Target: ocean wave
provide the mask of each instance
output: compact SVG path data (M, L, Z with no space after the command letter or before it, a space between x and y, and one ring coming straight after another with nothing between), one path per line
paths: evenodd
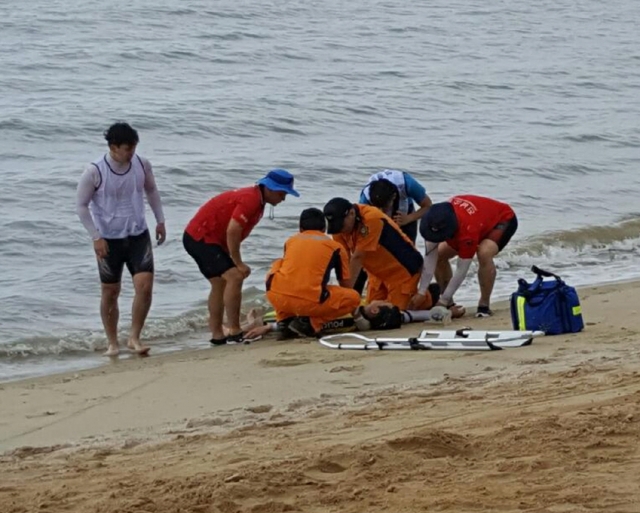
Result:
M100 330L82 330L60 335L26 337L0 344L0 359L8 359L59 356L71 357L86 356L105 349L106 343L104 332ZM175 339L206 330L208 323L208 310L203 306L189 310L179 315L147 321L142 336L145 341L163 347L169 347L176 344ZM249 287L243 291L243 302L242 311L246 312L253 308L266 309L267 303L263 291L256 287ZM121 343L127 340L128 334L128 326L122 326L118 334L118 338ZM204 334L202 341L206 342L207 338Z
M631 252L640 249L640 219L636 218L622 221L616 224L597 226L588 226L572 230L548 232L529 238L525 243L512 250L518 253L541 254L545 253L552 249L595 250L599 253L604 251L615 252Z
M610 136L602 134L582 134L578 135L567 135L562 138L568 141L581 143L584 142L608 142L614 139Z

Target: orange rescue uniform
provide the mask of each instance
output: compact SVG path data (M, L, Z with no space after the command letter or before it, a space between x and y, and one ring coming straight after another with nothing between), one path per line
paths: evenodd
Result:
M284 256L274 262L267 276L266 286L268 299L276 311L276 319L280 321L295 316L308 316L314 329L317 333L325 323L353 312L360 305L360 296L355 290L328 284L331 271L334 270L339 281L349 279L348 255L342 246L320 231L307 230L289 238L285 244Z
M351 234L337 234L333 235L335 241L339 242L348 252L350 256L357 250L364 251L363 266L369 277L369 284L367 292L367 301L385 300L402 309L406 309L413 295L417 293L423 265L423 257L413 244L392 219L375 207L358 204L353 206L356 210L356 224ZM423 303L420 309L428 309L432 306L430 297Z

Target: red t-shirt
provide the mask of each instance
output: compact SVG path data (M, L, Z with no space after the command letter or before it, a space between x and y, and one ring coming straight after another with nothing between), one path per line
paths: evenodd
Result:
M204 204L200 208L188 224L185 230L194 240L212 244L218 244L228 251L227 242L227 230L231 219L236 220L242 227L242 241L246 238L262 217L264 210L264 204L260 188L256 186L242 188L222 193L212 198Z
M458 228L453 238L446 241L448 245L458 251L458 256L464 259L473 258L479 245L499 223L512 219L515 215L513 209L507 204L485 197L470 195L461 195L450 198L458 223Z

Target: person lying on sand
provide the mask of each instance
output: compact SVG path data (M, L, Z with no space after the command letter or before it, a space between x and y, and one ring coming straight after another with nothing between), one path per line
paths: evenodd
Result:
M400 328L403 324L433 320L439 322L444 322L451 318L461 317L464 312L461 307L455 307L448 311L451 316L433 318L429 310L401 310L389 302L381 300L376 300L367 305L360 306L355 315L336 319L325 323L319 333L309 329L307 334L302 336L313 336L317 337L334 332L378 330L388 330ZM278 339L283 340L296 338L300 335L289 329L289 324L295 320L301 325L306 324L310 326L308 318L300 317L294 317L277 322L266 322L263 317L261 324L257 317L252 317L250 321L255 327L247 329L247 338L255 340L269 333L278 333ZM433 295L436 295L437 284L432 284L431 290Z

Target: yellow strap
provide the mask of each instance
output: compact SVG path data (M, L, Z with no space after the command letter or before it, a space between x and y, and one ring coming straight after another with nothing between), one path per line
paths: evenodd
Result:
M575 317L576 316L581 315L582 312L581 307L580 305L572 307L572 312Z
M522 331L526 331L525 306L525 298L521 296L518 296L516 305L517 307L518 329Z

